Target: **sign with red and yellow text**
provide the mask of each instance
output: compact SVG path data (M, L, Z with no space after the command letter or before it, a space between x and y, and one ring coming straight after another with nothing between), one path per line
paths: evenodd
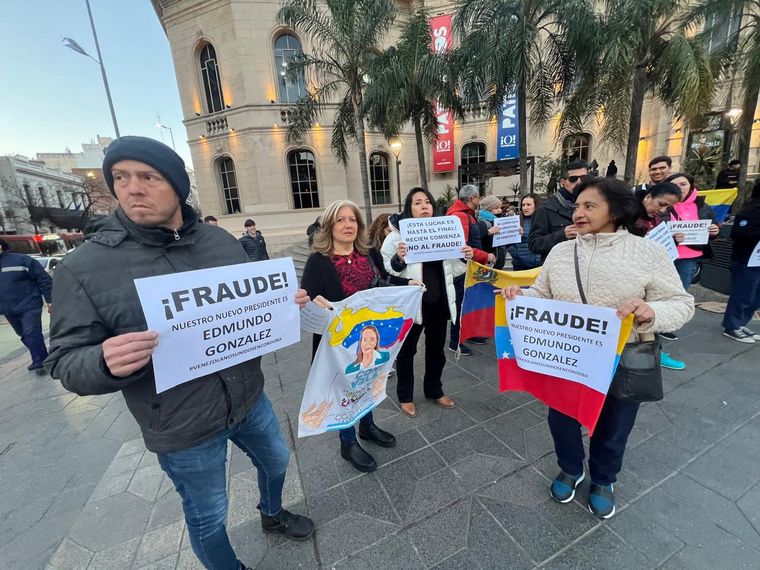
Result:
M433 149L433 167L435 173L451 171L455 169L453 125L454 117L452 111L445 108L436 101L434 101L439 126L436 140ZM444 53L453 48L452 31L452 15L440 15L430 19L432 50L436 53Z

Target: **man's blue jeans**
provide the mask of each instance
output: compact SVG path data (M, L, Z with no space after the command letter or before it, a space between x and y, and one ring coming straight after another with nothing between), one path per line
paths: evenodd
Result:
M270 401L263 392L243 421L192 448L174 452L158 454L159 463L170 478L181 497L191 544L196 556L206 568L213 570L239 570L240 564L231 546L225 526L228 508L226 467L227 443L230 439L248 455L257 468L260 499L258 507L263 515L274 516L282 510L282 491L290 452L284 440Z
M729 330L736 330L747 325L756 311L760 308L760 267L748 267L744 264L732 261L731 266L732 279L731 286L731 294L726 309L723 321L723 328Z
M44 340L41 319L41 308L36 310L28 311L22 313L10 314L5 315L7 320L16 333L20 338L25 347L29 350L33 364L41 364L48 355Z

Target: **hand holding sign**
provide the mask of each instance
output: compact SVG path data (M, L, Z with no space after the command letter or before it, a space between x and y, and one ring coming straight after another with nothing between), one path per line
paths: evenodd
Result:
M676 235L680 233L685 237L678 243L681 245L703 245L708 243L710 232L710 227L713 225L710 220L695 220L685 221L681 220L668 222L668 226L672 234Z
M151 331L142 331L123 334L108 339L102 343L102 348L105 364L112 375L119 378L127 377L144 367L149 361L158 343L158 333Z

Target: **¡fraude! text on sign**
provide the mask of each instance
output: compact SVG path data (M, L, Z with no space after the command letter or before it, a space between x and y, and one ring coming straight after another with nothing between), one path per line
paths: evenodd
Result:
M159 342L152 357L157 394L194 379L235 365L295 343L300 339L299 310L294 300L298 285L292 258L281 258L273 260L239 264L138 279L135 284L148 328L159 333Z
M614 309L589 305L521 296L506 304L507 319L515 357L520 368L581 383L603 394L607 392L613 375L621 323Z
M399 225L401 240L406 244L407 252L405 259L406 263L412 263L463 258L461 249L465 244L464 232L460 220L455 216L442 216L427 218L412 218L400 220Z
M684 239L679 245L703 245L708 243L709 237L709 228L712 223L711 220L694 220L690 221L672 221L667 223L671 234L684 233Z

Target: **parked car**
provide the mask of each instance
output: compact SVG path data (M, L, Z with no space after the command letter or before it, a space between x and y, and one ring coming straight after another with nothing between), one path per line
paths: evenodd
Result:
M43 267L48 274L52 277L57 264L61 261L62 257L41 257L33 256Z

